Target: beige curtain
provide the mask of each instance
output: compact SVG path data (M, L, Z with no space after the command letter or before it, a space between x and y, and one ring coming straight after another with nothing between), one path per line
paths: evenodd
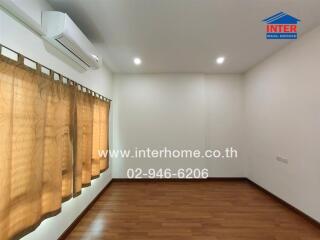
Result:
M78 195L81 191L82 186L86 186L90 184L91 180L92 165L91 162L92 147L93 119L93 97L87 93L80 91L76 91L76 121L75 154L75 158L74 167L75 171L74 186L74 193Z
M101 101L100 104L100 149L107 150L109 151L109 109L110 105L109 102ZM106 156L104 156L100 157L100 170L101 172L106 170L109 166L109 154Z
M110 103L103 101L99 99L94 99L93 116L93 134L92 157L92 177L97 177L100 173L108 168L109 164L109 154L103 155L99 154L99 151L104 151L109 150L109 113Z
M58 104L57 103L58 108L56 114L55 120L57 121L58 127L58 141L59 159L62 165L62 199L66 200L72 197L73 191L73 170L72 153L73 147L72 143L73 139L73 127L75 119L74 118L74 103L75 105L74 98L74 87L69 85L63 84L60 82L56 82L58 86L60 98Z
M45 111L44 120L44 137L38 140L43 141L43 152L42 156L39 160L42 164L42 169L35 167L35 169L31 169L32 172L42 172L42 177L41 182L42 184L40 193L42 202L41 206L43 214L51 212L60 208L62 193L61 189L62 181L62 166L59 154L58 153L62 151L57 148L61 145L58 142L60 133L58 130L58 123L57 118L59 115L57 111L59 110L59 99L57 86L50 80L40 79L38 85L41 89L33 89L40 91L40 98L41 104L39 109L41 112L43 107ZM23 99L27 97L26 95Z
M65 165L66 173L70 168L71 161L70 124L70 110L61 99L69 102L71 98L61 85L34 71L18 66L8 60L0 59L0 106L1 110L0 123L0 130L2 134L0 141L0 154L1 158L0 173L0 187L2 191L0 203L0 239L9 239L31 229L39 223L44 216L55 213L60 210L62 195L62 166ZM71 178L65 175L64 179L66 195L70 194L70 184Z
M100 117L100 100L98 99L94 99L93 106L93 132L92 151L92 176L93 178L99 176L100 172L100 158L98 152L100 149L100 123L99 125Z
M1 191L0 208L0 240L18 238L36 227L43 219L60 211L62 201L80 193L83 186L89 185L92 177L96 177L109 166L108 156L99 156L98 150L109 150L109 112L110 104L82 91L78 91L75 85L65 84L60 81L55 81L49 76L23 66L21 57L19 63L0 56L0 130L1 134L0 141L0 187Z

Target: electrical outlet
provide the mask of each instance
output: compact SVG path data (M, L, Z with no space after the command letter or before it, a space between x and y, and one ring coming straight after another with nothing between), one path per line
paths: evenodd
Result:
M276 160L285 164L288 164L289 162L289 160L285 158L278 156L277 155Z

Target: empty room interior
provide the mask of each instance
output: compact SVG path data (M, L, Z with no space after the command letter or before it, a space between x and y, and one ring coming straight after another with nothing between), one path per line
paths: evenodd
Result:
M0 0L0 240L181 240L320 240L320 0L68 0Z

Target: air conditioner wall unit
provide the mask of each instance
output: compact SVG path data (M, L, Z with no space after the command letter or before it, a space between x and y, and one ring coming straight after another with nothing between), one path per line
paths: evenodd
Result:
M85 70L92 69L98 69L101 63L101 59L98 55L96 50L93 45L77 26L66 13L59 12L55 11L46 11L42 13L42 29L44 33L44 38L57 48L70 57L76 62L82 66Z

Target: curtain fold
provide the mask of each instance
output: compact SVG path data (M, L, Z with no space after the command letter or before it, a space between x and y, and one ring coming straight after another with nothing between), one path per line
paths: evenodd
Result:
M59 159L62 165L62 187L61 185L62 193L62 199L66 200L72 197L73 191L73 155L73 141L74 131L73 127L75 119L74 118L74 106L75 102L74 87L69 85L62 84L61 82L57 82L60 97L60 101L58 103L58 107L56 113L56 118L58 126L58 137L57 141L59 145L57 149L59 150Z
M46 214L60 209L62 196L62 155L63 149L61 149L62 146L59 142L63 133L65 125L61 122L63 113L60 108L61 104L61 98L58 85L48 78L42 77L38 83L40 96L39 112L44 110L44 132L43 130L44 137L39 140L43 142L42 158L38 161L42 162L42 169L33 169L34 172L42 171L42 178L41 201L42 214Z
M100 172L105 171L109 166L109 152L108 154L109 148L109 115L110 103L103 101L99 99L95 99L93 109L93 134L92 157L92 178L99 176Z
M93 104L93 132L92 151L92 178L99 176L100 172L100 159L99 152L98 152L100 149L100 100L98 99L94 99Z
M109 110L110 106L109 102L101 101L100 104L100 123L99 121L100 127L100 149L103 150L107 151L105 155L100 156L100 172L105 171L109 166L109 152L108 154L109 148Z
M76 91L76 122L75 153L75 160L74 167L75 171L74 186L74 190L75 194L80 194L82 186L90 185L91 179L92 165L91 161L93 132L93 99L91 95L82 91Z

